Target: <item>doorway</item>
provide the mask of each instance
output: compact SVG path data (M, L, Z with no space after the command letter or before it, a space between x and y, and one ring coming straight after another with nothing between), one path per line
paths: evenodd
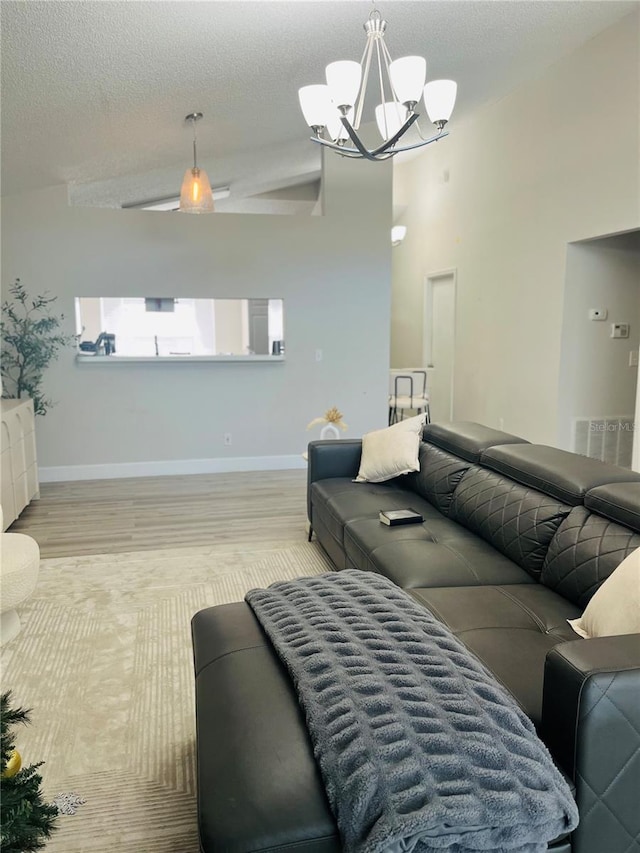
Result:
M257 354L269 354L268 304L270 300L264 299L251 299L249 302L249 352Z
M429 389L431 417L434 422L453 420L455 331L456 325L456 269L451 269L430 274L426 277L424 285L423 336L423 362L429 369Z
M567 245L561 349L559 372L557 444L561 448L640 471L640 437L634 426L638 404L638 349L640 342L640 230L574 242Z

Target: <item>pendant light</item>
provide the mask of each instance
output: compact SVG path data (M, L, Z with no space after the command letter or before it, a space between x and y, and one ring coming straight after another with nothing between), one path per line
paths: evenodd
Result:
M181 189L179 208L180 212L197 214L214 212L214 206L212 189L206 172L197 166L196 135L196 123L204 117L200 111L186 115L185 120L193 125L193 167L186 170Z

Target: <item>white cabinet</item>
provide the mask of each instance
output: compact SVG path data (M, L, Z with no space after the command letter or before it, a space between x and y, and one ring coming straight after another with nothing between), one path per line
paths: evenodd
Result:
M32 399L16 400L2 399L0 403L1 415L0 452L0 501L2 505L4 528L8 527L19 515L27 504L33 499L39 497L39 490L35 436L35 420Z

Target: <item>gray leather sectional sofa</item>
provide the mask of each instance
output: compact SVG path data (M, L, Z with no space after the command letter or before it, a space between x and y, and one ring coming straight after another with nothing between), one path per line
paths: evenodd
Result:
M630 853L640 848L640 635L582 640L566 622L580 615L597 588L633 549L640 547L640 475L471 423L426 426L420 450L420 471L383 484L353 483L361 457L361 441L312 442L309 447L308 513L312 529L338 570L352 568L383 573L448 625L515 697L532 721L574 789L581 823L571 838L559 839L549 847L556 853ZM193 619L196 684L199 825L202 850L244 853L251 851L339 851L340 843L319 776L306 728L290 680L248 606L243 603L201 610ZM409 507L423 513L424 523L389 528L378 521L379 510Z

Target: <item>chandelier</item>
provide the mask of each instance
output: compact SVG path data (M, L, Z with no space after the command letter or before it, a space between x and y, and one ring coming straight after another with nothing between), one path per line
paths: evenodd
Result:
M458 85L452 80L436 80L426 83L426 59L418 56L408 56L392 61L385 42L386 23L375 9L365 24L366 44L360 63L350 60L332 62L326 68L326 84L304 86L299 91L299 100L304 117L314 134L310 139L347 157L386 160L398 153L427 145L449 135L444 130L453 110ZM378 83L381 103L375 109L376 123L383 142L375 149L367 149L358 135L372 66L378 66L374 76ZM419 115L415 110L422 97L429 117L438 132L434 135L425 139L417 122ZM421 141L402 146L396 145L413 124L417 128Z

